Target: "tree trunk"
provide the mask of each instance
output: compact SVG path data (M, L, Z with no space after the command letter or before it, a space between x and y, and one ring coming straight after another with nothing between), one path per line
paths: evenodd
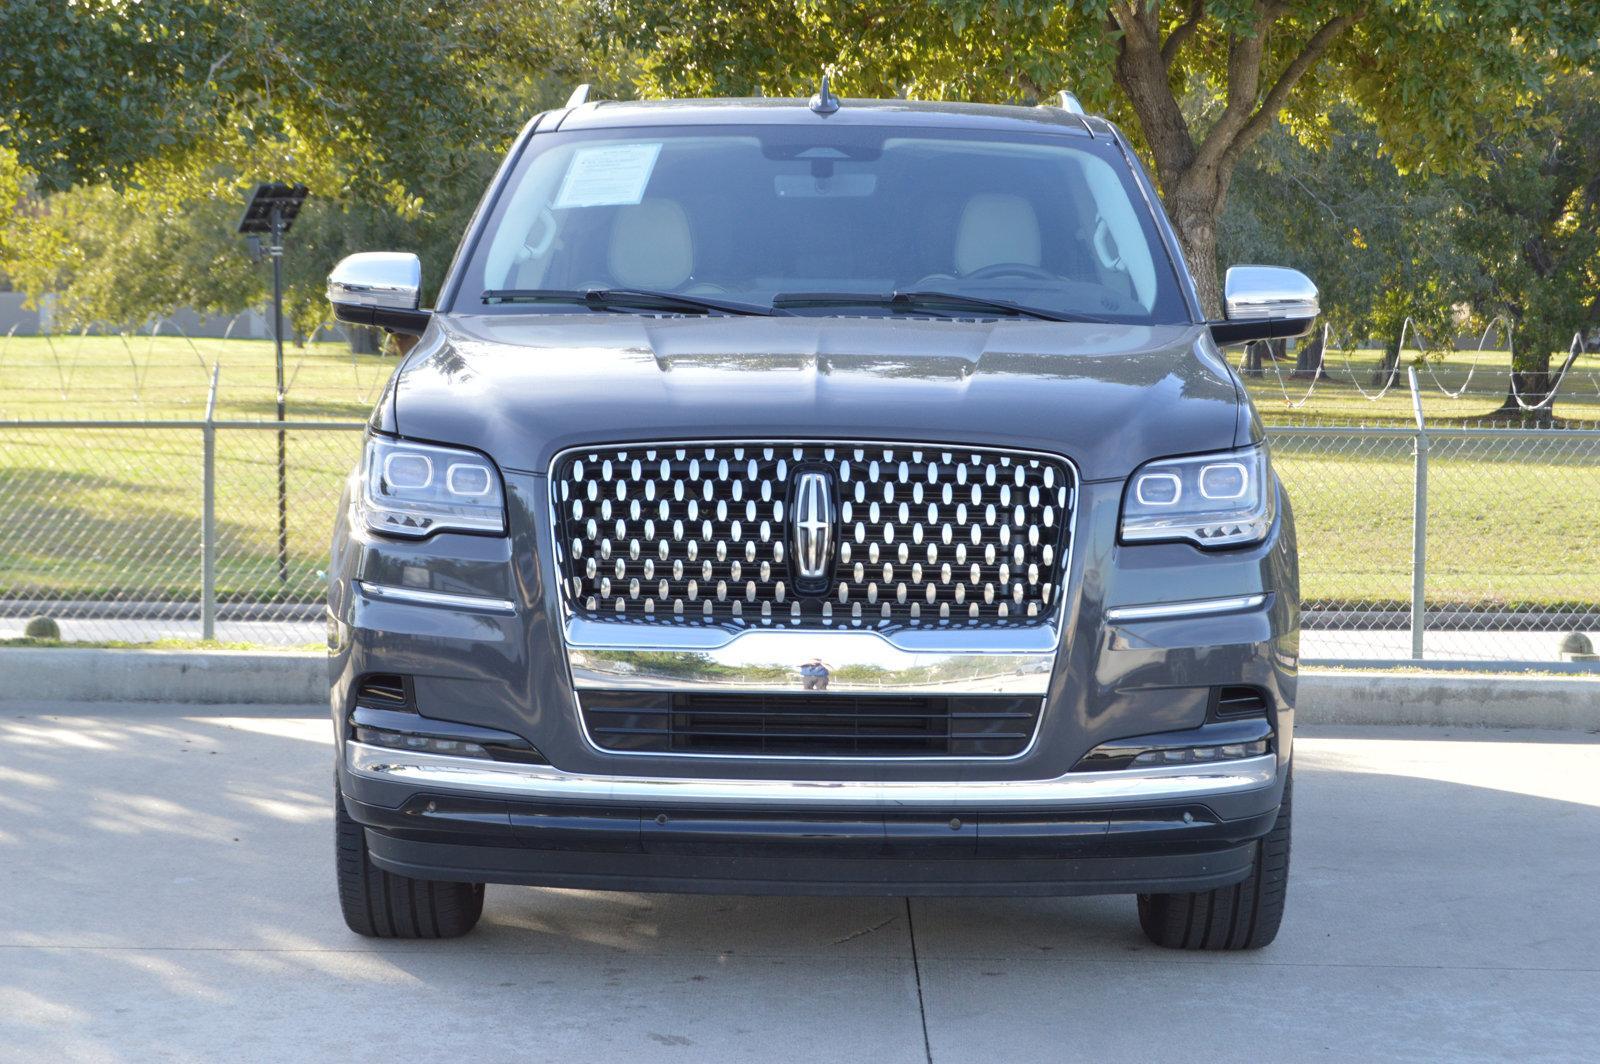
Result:
M1548 424L1554 419L1554 399L1552 393L1558 380L1578 353L1573 351L1556 373L1551 371L1550 340L1540 329L1527 325L1522 307L1512 306L1511 311L1511 344L1515 353L1505 399L1492 416L1520 416L1535 419L1538 424ZM1536 410L1525 410L1523 405L1540 407ZM1548 398L1548 405L1540 406Z
M1214 195L1203 197L1193 194L1173 197L1171 218L1174 230L1194 281L1202 313L1213 319L1222 318L1222 292L1218 268L1216 219L1220 217L1225 197L1219 189Z
M1398 334L1393 339L1386 342L1384 353L1378 365L1373 372L1369 383L1373 386L1382 387L1397 375L1396 367L1400 354L1400 338Z
M1308 342L1301 345L1297 352L1295 368L1292 373L1293 378L1321 381L1325 377L1324 360L1324 335L1319 332Z
M1557 375L1546 370L1512 370L1506 396L1501 406L1494 411L1491 416L1500 417L1516 416L1529 418L1542 425L1550 424L1554 419L1554 398L1547 405L1539 406L1551 395ZM1516 401L1519 395L1523 404L1539 408L1534 410L1526 410Z
M351 352L357 354L380 354L382 335L380 331L374 328L355 326L346 324L344 329Z
M1258 341L1246 345L1245 355L1241 369L1241 375L1248 377L1260 377L1264 375L1263 364L1263 343Z
M1333 42L1364 14L1364 9L1337 15L1324 23L1297 48L1267 88L1261 78L1269 34L1290 5L1257 0L1253 32L1229 36L1227 50L1226 106L1202 138L1197 140L1175 92L1175 59L1204 14L1204 4L1194 6L1189 19L1162 40L1161 4L1155 0L1112 0L1107 11L1107 31L1119 37L1113 79L1128 99L1154 159L1164 199L1180 246L1192 274L1203 315L1219 318L1222 305L1217 259L1217 227L1232 176L1242 156L1278 118L1297 82L1313 68Z

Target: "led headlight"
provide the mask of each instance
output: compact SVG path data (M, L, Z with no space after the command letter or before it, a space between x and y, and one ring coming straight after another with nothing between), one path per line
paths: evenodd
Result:
M419 538L444 529L501 534L505 532L504 498L499 472L488 458L474 452L375 437L368 438L362 472L361 513L367 528L378 533Z
M1236 546L1260 542L1269 530L1275 517L1276 491L1264 446L1228 452L1152 462L1140 467L1129 481L1123 505L1121 535L1124 542L1187 541L1206 547Z

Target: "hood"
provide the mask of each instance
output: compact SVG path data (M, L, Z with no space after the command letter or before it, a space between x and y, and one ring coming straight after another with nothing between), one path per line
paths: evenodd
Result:
M964 322L925 319L789 317L667 317L591 314L439 316L388 389L380 419L408 438L470 446L490 454L503 468L543 473L559 450L583 443L712 438L831 438L998 445L1063 453L1076 462L1085 480L1120 478L1150 458L1234 447L1240 404L1231 374L1216 356L1203 326L1127 326L1030 321Z

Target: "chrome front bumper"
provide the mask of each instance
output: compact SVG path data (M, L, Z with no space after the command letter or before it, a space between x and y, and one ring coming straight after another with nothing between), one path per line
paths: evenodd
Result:
M1197 800L1272 786L1278 770L1278 759L1272 754L1228 762L1119 771L1071 773L1051 779L1014 781L831 781L647 777L578 774L551 767L418 753L346 741L345 768L358 777L460 793L487 794L531 800L560 800L740 807L777 806L791 809L866 808L884 811L940 810L1059 809L1156 800Z
M816 631L757 629L735 633L713 628L653 627L572 619L566 626L566 647L574 685L578 689L794 691L803 688L799 666L813 659L828 663L831 673L825 687L830 693L1005 694L1045 695L1057 652L1058 635L1053 625L1009 631Z

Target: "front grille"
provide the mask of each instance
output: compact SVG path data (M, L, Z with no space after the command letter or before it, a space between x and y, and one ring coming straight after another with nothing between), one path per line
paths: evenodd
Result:
M1048 623L1059 604L1076 484L1065 460L1029 452L938 445L815 443L773 444L724 442L593 448L563 454L552 469L551 488L565 601L570 614L588 619L740 627L768 625L787 628L1028 627ZM832 545L824 571L812 581L796 572L791 492L803 473L825 473Z
M829 757L1007 757L1023 752L1032 738L1042 702L1038 697L984 696L912 696L608 691L583 693L581 703L585 727L595 746L616 752Z

